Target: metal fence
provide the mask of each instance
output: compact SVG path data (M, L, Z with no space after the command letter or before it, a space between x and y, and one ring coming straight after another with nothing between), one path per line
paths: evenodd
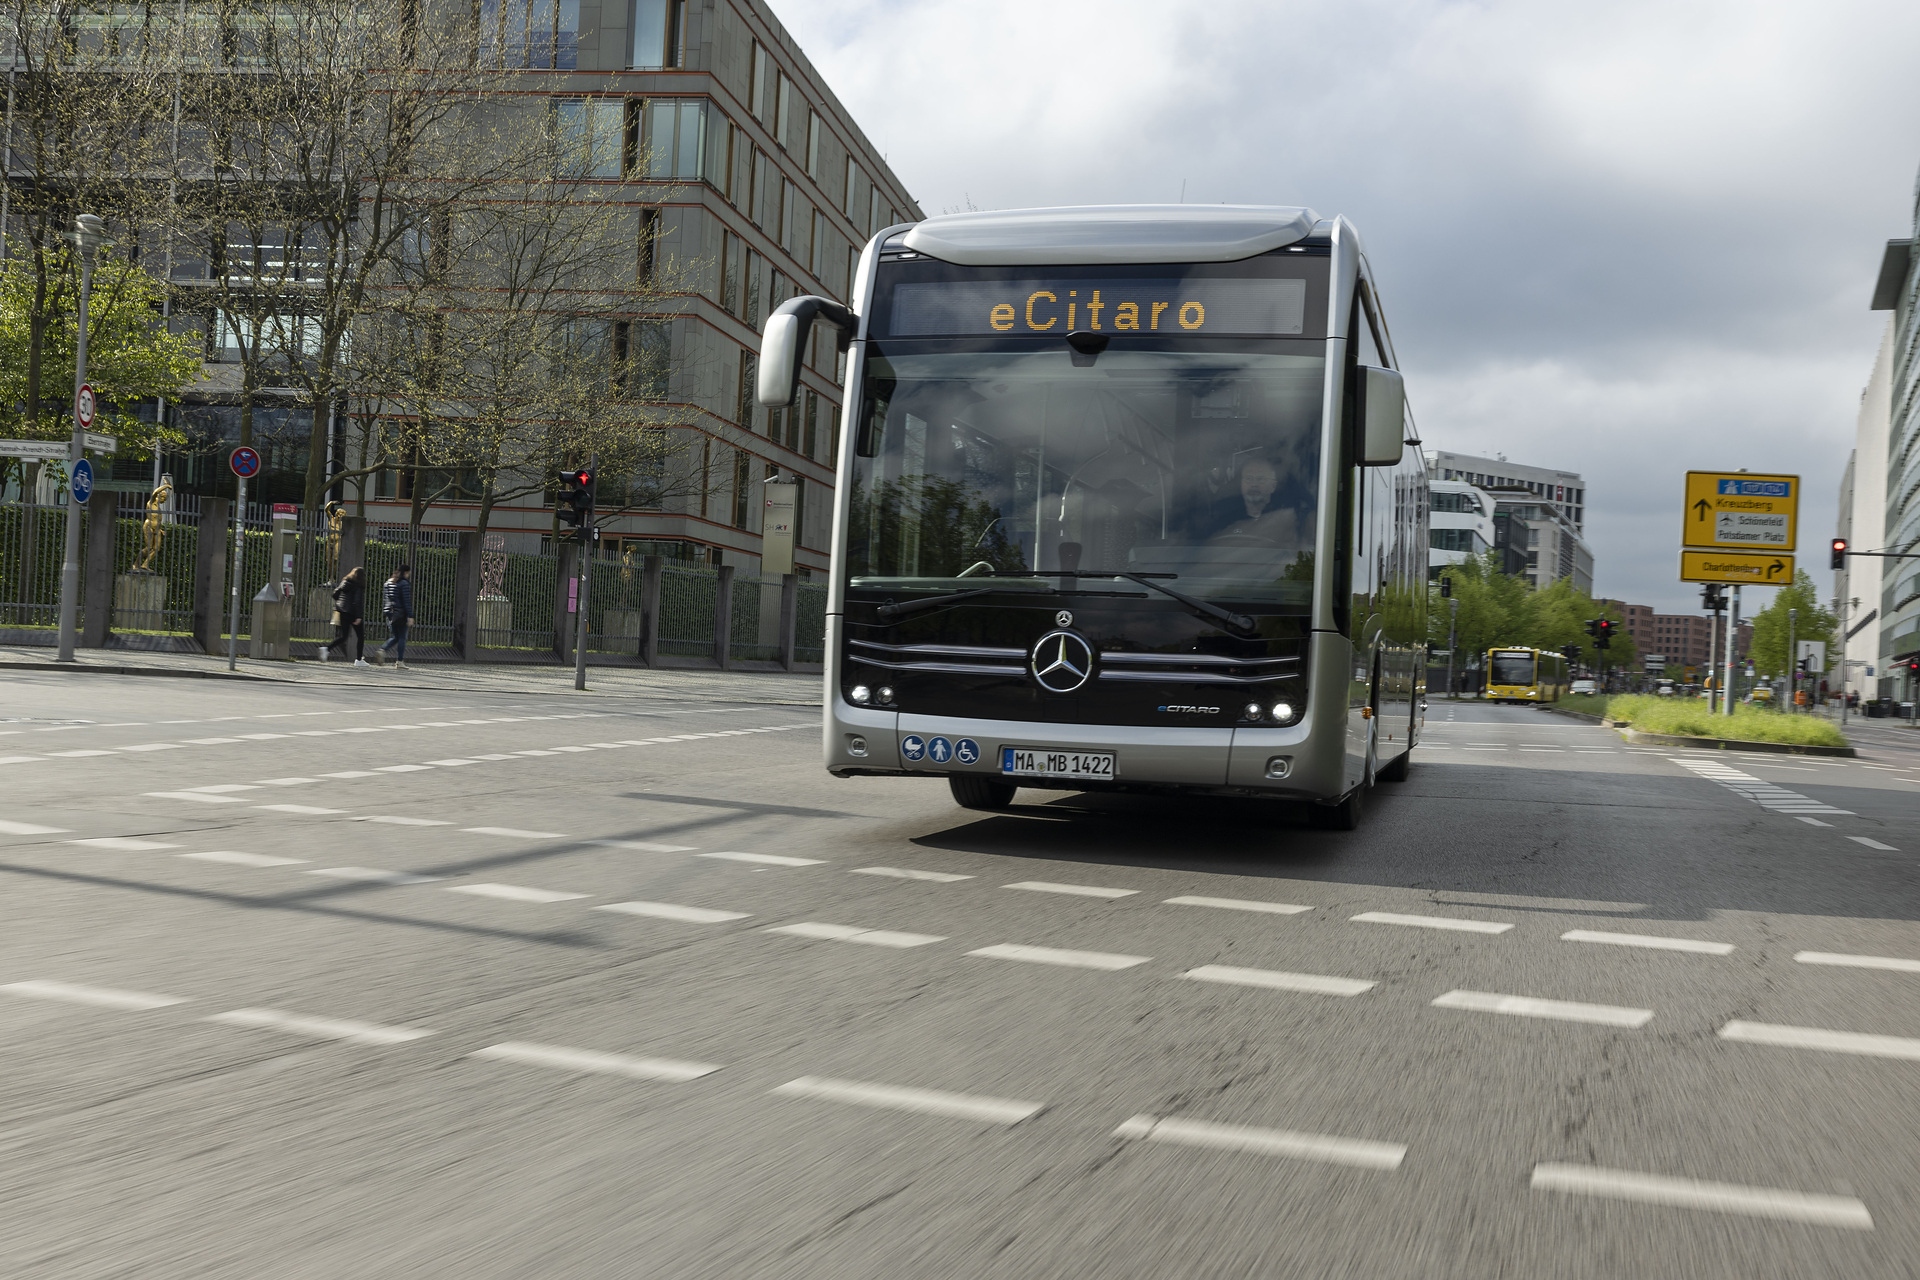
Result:
M62 505L10 503L0 507L0 627L54 630L58 625L58 607L65 534L66 508ZM81 542L83 565L86 544L83 512L83 534Z

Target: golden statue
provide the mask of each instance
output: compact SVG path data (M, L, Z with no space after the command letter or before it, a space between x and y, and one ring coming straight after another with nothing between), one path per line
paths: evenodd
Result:
M335 581L338 577L338 563L341 539L345 516L343 505L337 501L328 501L324 508L328 529L328 581Z
M149 498L146 517L142 527L144 542L142 554L133 571L139 573L154 573L153 564L160 552L165 532L163 513L173 493L173 483L170 474L162 474L159 486L155 488Z

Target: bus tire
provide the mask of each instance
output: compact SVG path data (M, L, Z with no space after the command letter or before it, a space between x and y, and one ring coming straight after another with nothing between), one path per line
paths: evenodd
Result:
M1319 830L1352 831L1358 828L1364 815L1367 786L1363 784L1357 787L1338 803L1329 805L1314 805L1309 812L1310 824Z
M996 811L1007 809L1014 798L1016 788L1013 784L982 776L981 775L949 775L948 780L953 799L961 807L975 810Z

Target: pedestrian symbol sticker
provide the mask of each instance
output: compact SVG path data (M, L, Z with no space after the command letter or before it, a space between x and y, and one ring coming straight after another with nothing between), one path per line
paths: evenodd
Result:
M928 754L931 761L937 764L945 764L953 757L953 747L949 740L943 737L935 736L928 744Z
M979 749L976 743L971 738L962 738L956 742L954 750L954 758L963 765L970 765L976 763L980 757Z
M926 742L917 735L910 735L901 740L901 749L905 758L911 761L919 761L926 752Z

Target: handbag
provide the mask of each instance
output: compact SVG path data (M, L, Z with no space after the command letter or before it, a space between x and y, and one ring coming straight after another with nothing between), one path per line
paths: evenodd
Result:
M341 625L343 620L342 614L340 610L336 609L332 611L330 621L331 625L337 627Z

